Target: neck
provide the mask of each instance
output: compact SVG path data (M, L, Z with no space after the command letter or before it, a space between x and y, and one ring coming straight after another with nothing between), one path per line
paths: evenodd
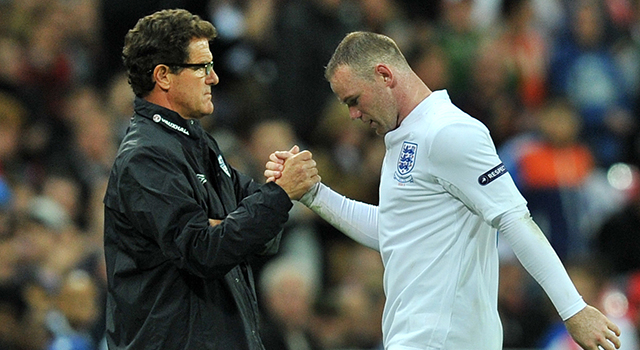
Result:
M149 93L150 94L143 98L150 102L168 109L172 109L171 105L166 97L166 94L155 90L154 88L154 90Z
M183 115L177 107L173 104L164 91L158 91L154 89L149 95L144 98L150 102L178 113L181 117L185 119L190 119Z
M398 96L398 104L400 107L397 120L397 126L399 126L404 119L425 99L429 96L432 92L420 78L412 72L410 77L408 79L409 83L405 85L407 87L402 91L400 92L400 96Z

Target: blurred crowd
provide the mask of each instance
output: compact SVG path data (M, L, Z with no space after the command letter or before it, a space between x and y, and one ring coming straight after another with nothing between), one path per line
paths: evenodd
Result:
M455 105L487 124L500 155L530 205L530 210L562 259L583 297L608 315L622 328L623 349L640 349L640 115L640 0L327 0L0 0L0 350L103 349L105 272L102 245L102 198L111 164L132 112L133 96L120 60L124 34L141 17L163 8L185 8L214 23L219 33L211 48L220 83L213 90L215 114L202 122L215 137L232 165L261 182L264 164L273 150L285 150L296 144L312 151L324 183L349 197L376 205L381 162L385 150L383 140L361 123L350 121L347 109L334 97L322 72L339 40L349 31L368 30L385 34L397 41L413 68L432 90L447 89ZM266 350L381 349L382 267L378 253L355 244L298 204L292 210L279 255L255 260ZM546 296L516 260L510 248L499 242L501 261L499 308L503 322L506 348L575 349Z

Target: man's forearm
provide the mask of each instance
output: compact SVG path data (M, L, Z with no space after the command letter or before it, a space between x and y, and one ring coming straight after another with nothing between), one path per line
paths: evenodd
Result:
M365 203L356 201L343 196L321 183L317 183L314 187L300 199L300 201L325 220L349 237L353 239L357 242L375 250L379 250L378 235L378 207Z
M501 215L498 226L499 232L511 246L519 261L541 286L549 297L563 320L567 319L583 309L586 305L568 275L562 263L543 233L531 217L525 206Z

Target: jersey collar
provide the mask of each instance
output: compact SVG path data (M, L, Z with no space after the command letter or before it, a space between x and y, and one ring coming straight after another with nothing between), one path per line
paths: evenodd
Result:
M199 133L197 129L199 125L199 121L191 119L188 120L181 117L177 112L155 104L148 101L142 98L136 97L134 103L134 110L136 114L151 120L155 123L171 131L193 138L197 138Z
M434 110L434 106L442 101L450 102L449 96L446 90L437 90L432 92L429 96L419 103L409 114L403 122L408 121L407 125L411 123L416 120L418 120L425 115L428 115L429 110Z

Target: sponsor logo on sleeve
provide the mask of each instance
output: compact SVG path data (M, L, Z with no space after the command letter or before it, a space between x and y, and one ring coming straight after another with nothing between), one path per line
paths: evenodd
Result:
M506 168L503 163L500 163L500 164L491 169L478 177L478 182L480 185L485 186L487 185L499 177L507 173L508 172Z

